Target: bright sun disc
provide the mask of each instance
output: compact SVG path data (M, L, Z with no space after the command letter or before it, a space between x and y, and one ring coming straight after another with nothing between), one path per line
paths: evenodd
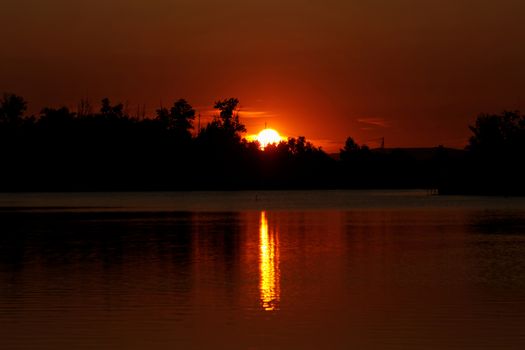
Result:
M263 129L257 136L257 140L259 143L261 148L263 149L269 144L275 144L279 143L282 139L278 132L276 130L270 129Z

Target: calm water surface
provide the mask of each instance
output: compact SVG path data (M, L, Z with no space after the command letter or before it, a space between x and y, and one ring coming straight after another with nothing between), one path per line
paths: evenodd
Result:
M0 349L458 349L525 349L525 199L427 196L424 191L300 191L296 192L177 193L0 194Z

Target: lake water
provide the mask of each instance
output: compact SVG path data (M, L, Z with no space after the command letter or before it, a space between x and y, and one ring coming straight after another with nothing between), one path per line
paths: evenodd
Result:
M424 191L285 191L279 192L114 193L66 194L0 194L0 349L504 349L525 349L525 198L501 198L428 196Z

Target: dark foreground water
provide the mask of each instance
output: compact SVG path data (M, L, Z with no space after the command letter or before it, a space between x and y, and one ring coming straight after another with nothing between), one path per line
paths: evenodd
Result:
M322 192L161 193L81 194L0 194L0 349L415 349L525 349L525 199L427 196L425 192L330 191Z

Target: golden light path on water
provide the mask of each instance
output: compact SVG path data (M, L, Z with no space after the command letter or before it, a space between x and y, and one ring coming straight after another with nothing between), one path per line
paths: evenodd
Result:
M280 294L280 278L279 255L279 246L278 233L275 229L271 233L268 228L268 222L265 211L261 211L260 220L259 265L260 275L260 282L259 286L261 303L264 310L269 311L279 310Z

